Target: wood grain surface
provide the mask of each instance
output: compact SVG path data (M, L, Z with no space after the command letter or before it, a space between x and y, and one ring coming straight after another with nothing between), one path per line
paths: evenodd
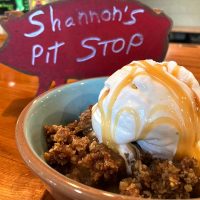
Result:
M38 85L38 81L37 77L26 75L9 68L9 67L0 64L0 200L15 200L19 199L28 200L52 200L52 198L45 188L45 187L37 177L33 175L29 169L25 166L18 152L15 141L15 125L18 117L23 108L33 99L37 89ZM198 80L200 80L200 46L175 44L170 44L166 59L167 60L176 60L179 64L184 66L193 72Z

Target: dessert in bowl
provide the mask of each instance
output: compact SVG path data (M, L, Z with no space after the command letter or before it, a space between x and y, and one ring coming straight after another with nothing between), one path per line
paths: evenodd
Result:
M46 184L53 196L58 199L69 197L73 199L131 199L139 197L166 198L186 198L193 197L199 182L198 169L199 162L198 151L198 111L199 85L193 75L184 68L179 66L174 62L157 63L152 61L138 61L130 64L115 73L109 79L102 78L92 79L60 87L44 94L31 103L22 113L17 124L16 134L18 147L26 163ZM48 164L55 168L58 172L51 168ZM45 134L42 132L45 125ZM90 104L94 106L87 109ZM184 148L186 144L188 148ZM62 173L68 177L63 176ZM85 110L87 111L81 114Z

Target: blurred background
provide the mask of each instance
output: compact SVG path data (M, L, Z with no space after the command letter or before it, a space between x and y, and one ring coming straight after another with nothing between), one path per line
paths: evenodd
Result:
M171 33L170 34L170 40L171 42L184 43L195 43L200 44L200 0L138 0L141 2L149 6L154 9L158 9L164 11L167 15L171 17L173 21L173 28Z

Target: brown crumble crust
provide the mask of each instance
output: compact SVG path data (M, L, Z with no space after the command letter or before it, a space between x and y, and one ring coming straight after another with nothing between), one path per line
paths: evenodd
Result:
M44 157L48 164L49 164L57 170L69 177L82 183L92 186L98 187L102 182L106 184L115 182L118 183L121 177L124 177L125 167L125 163L122 157L108 148L108 147L103 144L99 144L94 136L92 132L91 125L91 107L81 114L80 119L69 124L65 126L45 126L45 133L49 149L44 155Z
M132 165L132 175L128 176L126 173L125 163L122 157L103 144L99 143L92 130L91 119L91 110L92 106L91 106L79 116L79 120L77 120L64 126L53 125L44 127L44 130L48 147L48 151L44 153L44 157L48 164L60 172L68 177L90 186L105 189L110 188L109 186L117 185L118 189L113 189L118 193L135 197L167 199L178 198L188 198L200 196L200 182L198 164L195 159L186 157L179 161L175 161L163 160L158 158L154 158L150 155L141 151L141 159L135 161Z

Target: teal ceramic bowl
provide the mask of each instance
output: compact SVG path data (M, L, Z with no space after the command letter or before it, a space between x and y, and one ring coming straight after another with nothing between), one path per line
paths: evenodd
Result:
M23 159L29 168L42 180L53 197L57 200L138 200L142 198L137 198L120 195L100 190L87 186L68 178L51 168L45 161L43 155L47 148L42 127L46 124L65 124L77 118L88 106L97 102L98 96L100 91L103 87L106 78L96 78L94 79L89 79L55 88L43 94L31 102L22 112L18 120L16 127L16 140L19 151Z
M90 79L62 86L49 91L43 94L31 102L22 112L18 120L16 127L16 140L19 151L23 159L29 168L45 183L48 190L56 200L63 200L73 200L111 200L134 199L127 197L107 192L90 187L77 182L66 177L56 171L46 164L43 155L47 148L43 132L43 126L46 124L65 124L77 118L81 112L85 110L88 106L97 102L99 93L103 86L106 78L96 78L94 79Z
M38 158L44 161L43 154L46 149L45 139L43 135L43 126L47 124L49 125L54 124L65 124L78 118L81 112L85 110L88 106L97 102L98 95L104 84L105 78L99 78L95 79L89 79L66 85L58 87L43 94L37 98L32 101L25 109L21 114L17 123L16 136L18 147L20 152L23 153L23 147L20 143L19 133L19 129L22 125L23 127L24 136L30 148Z

